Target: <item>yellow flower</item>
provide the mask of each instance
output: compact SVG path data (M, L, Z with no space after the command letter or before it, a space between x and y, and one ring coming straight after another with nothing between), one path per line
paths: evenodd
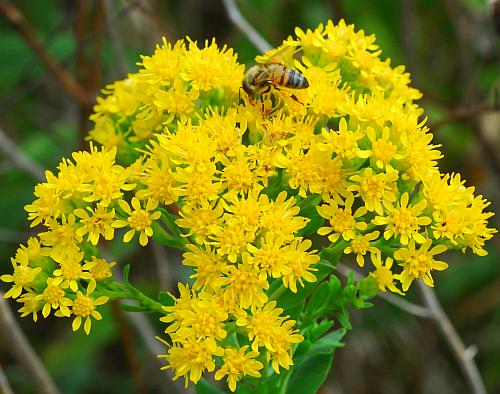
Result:
M366 209L371 212L375 211L379 214L383 214L383 205L389 205L396 200L395 192L398 175L397 171L391 171L384 173L374 173L372 168L366 168L358 175L354 175L350 177L350 180L355 183L348 188L349 191L356 192L355 197L360 196L364 201Z
M261 276L261 270L248 262L249 256L245 252L242 256L243 262L235 266L229 266L227 277L228 284L223 293L224 302L228 305L228 308L232 309L235 307L247 308L251 306L262 306L266 303L268 299L264 291L268 289L269 285L265 273Z
M24 208L28 213L28 218L31 222L30 227L34 227L41 223L44 224L48 222L52 219L57 219L61 213L61 201L59 194L54 185L47 183L42 183L35 186L34 196L38 198L31 204L26 205ZM47 178L49 178L50 171L46 171Z
M116 262L108 262L102 258L97 258L96 256L92 256L92 260L87 262L83 265L82 269L88 270L91 275L96 281L100 281L109 278L113 276L112 267L116 266Z
M191 82L194 88L204 92L215 88L228 87L232 92L237 93L241 85L243 78L244 66L237 63L232 49L227 49L226 45L219 50L214 38L210 44L208 40L205 41L205 48L198 48L197 43L192 41L188 38L189 43L188 54L184 59L182 71L180 75L183 80Z
M168 158L163 155L159 159L151 158L146 162L144 170L140 175L140 180L147 188L138 191L136 195L139 198L143 200L151 199L156 200L165 205L169 205L177 201L180 192L176 188L176 183L174 178L172 169L168 162Z
M43 301L44 303L42 310L42 315L46 318L50 313L52 309L59 309L56 313L57 316L61 316L70 317L70 311L68 307L72 305L72 301L68 298L65 297L65 293L61 285L63 281L63 277L52 278L48 277L47 280L47 286L41 295L38 295L39 300Z
M260 245L258 247L252 244L247 244L247 249L250 254L248 261L250 264L255 265L263 272L264 272L269 276L275 278L281 277L282 275L291 273L291 269L288 265L289 261L284 257L286 248L283 237L280 237L271 232L267 232L264 238L260 241Z
M120 228L127 226L132 228L124 234L123 241L128 242L132 239L136 231L140 233L139 238L139 242L141 246L147 245L149 237L153 236L153 230L151 226L153 221L159 219L161 215L160 211L149 213L157 208L158 201L150 199L146 202L145 208L142 208L140 200L136 197L133 197L131 203L133 210L131 208L129 204L124 200L119 200L119 204L122 210L128 215L128 219L126 220L119 219L114 221L113 227Z
M184 253L182 263L187 266L193 267L195 272L189 277L196 280L193 284L193 289L198 289L205 288L205 290L215 290L219 288L226 282L223 275L227 273L228 267L224 259L213 250L210 246L206 246L205 249L196 246L191 243L186 246L189 251Z
M389 127L383 127L380 138L377 137L377 133L374 128L370 127L366 128L366 133L372 145L371 156L372 156L376 166L380 169L384 169L390 166L390 162L393 160L400 160L404 158L403 154L398 153L398 146L391 141L391 133Z
M369 157L370 152L361 150L358 145L358 141L364 137L364 133L360 130L352 131L348 130L347 122L344 117L340 119L338 131L327 131L325 128L322 132L322 137L324 142L318 143L318 149L322 151L332 152L344 159L365 158Z
M245 345L239 349L229 348L225 348L223 358L224 362L220 369L216 372L215 377L216 380L220 380L227 375L228 386L233 393L236 389L237 381L246 375L258 378L262 375L258 372L263 368L263 363L253 359L260 355L257 351L252 351L246 352L249 346Z
M293 328L295 321L291 320L287 320L273 330L272 337L272 348L267 348L266 358L268 361L272 360L271 364L274 371L278 374L280 373L279 366L284 367L287 371L292 364L293 366L292 353L292 346L303 341L304 337L298 333L297 335L298 330Z
M60 284L62 288L70 288L73 292L77 292L80 279L90 280L92 276L89 272L85 271L83 266L80 263L83 257L83 251L74 256L74 258L69 258L60 263L60 268L54 270L53 275L62 279L58 284Z
M317 279L311 271L315 271L318 270L311 267L319 261L319 257L314 250L307 252L307 251L312 245L311 240L298 238L291 242L291 244L284 248L283 259L286 261L289 268L289 272L284 271L282 279L284 286L288 288L293 292L297 292L297 286L296 282L299 282L301 286L304 286L303 281L310 282L315 282Z
M399 249L394 255L395 259L401 261L400 265L403 265L403 271L400 275L399 281L401 281L404 292L408 289L414 279L422 279L428 286L433 287L434 283L431 273L432 270L436 270L440 271L447 268L448 264L444 262L435 260L434 255L445 252L448 248L444 245L436 245L429 250L432 244L432 240L428 239L416 250L415 240L411 240L406 248Z
M419 231L421 226L425 226L431 224L431 219L426 216L420 216L427 205L427 200L423 199L412 206L408 206L409 200L409 195L406 191L401 197L397 207L392 205L386 206L388 216L377 216L371 222L376 225L386 225L384 232L384 237L386 240L392 237L400 236L400 240L403 245L407 245L410 239L413 239L419 243L425 243L425 237Z
M258 182L257 173L255 172L256 164L254 160L246 153L246 149L241 145L240 149L235 150L233 157L229 158L225 157L221 158L221 162L224 167L221 173L221 179L222 183L227 190L228 196L237 195L243 195L253 190L259 190L264 187Z
M301 208L295 205L296 201L294 197L287 199L287 193L282 190L274 201L270 201L268 195L262 195L262 206L261 227L266 231L272 232L277 236L282 236L286 242L294 240L294 233L305 227L309 220L309 219L299 216L298 215Z
M15 258L11 258L11 261L14 271L12 275L8 274L2 275L0 279L4 282L8 283L13 282L12 286L4 295L5 298L16 298L20 296L23 290L29 291L34 283L38 275L43 269L40 267L33 268L29 266L28 254L19 248Z
M376 269L369 274L376 279L380 291L386 292L388 290L403 295L405 294L399 290L394 283L395 280L398 280L402 277L399 275L395 275L391 269L394 261L391 257L387 257L385 265L382 261L382 257L380 253L371 253L371 258L372 262Z
M112 225L115 215L115 209L110 210L103 205L99 205L94 209L91 207L86 207L86 210L79 208L74 211L74 215L80 219L80 224L84 224L77 229L76 233L79 237L83 237L86 234L88 234L88 240L92 245L97 245L101 236L106 240L111 240L114 236L114 229Z
M225 256L232 263L236 262L241 252L245 249L247 244L253 241L255 234L252 232L242 230L238 223L228 221L225 226L218 227L214 228L213 233L214 233L210 238L210 245L214 246L217 252L221 256Z
M199 339L190 337L181 343L176 343L170 345L162 339L157 337L162 342L169 347L167 354L162 354L157 357L164 358L169 364L161 368L163 370L172 369L175 375L173 379L175 380L182 376L185 378L185 387L187 388L189 381L196 383L200 380L202 373L206 371L211 372L215 369L215 363L213 359L214 356L223 356L224 352L223 348L217 345L216 341L212 338Z
M70 214L66 217L63 215L60 223L55 220L51 220L45 225L48 227L48 231L40 233L39 236L43 245L51 247L50 252L50 257L59 263L68 258L74 258L79 252L79 244L82 240L82 237L78 233L78 225L74 214Z
M169 325L165 330L174 342L184 342L189 338L195 338L199 339L207 337L214 338L218 340L224 339L227 334L223 324L228 318L228 313L218 302L217 296L208 293L202 290L198 295L192 295L188 288L184 290L179 287L181 294L173 307L164 307L164 310L169 312L169 315L163 317L159 320L166 323L174 322L174 324Z
M185 237L194 236L197 243L202 244L206 242L209 236L213 235L221 222L221 217L224 211L223 203L214 201L213 202L203 201L198 205L193 206L189 209L183 208L178 214L182 217L174 222L179 226L190 231L181 235Z
M75 316L72 325L73 332L79 329L84 320L84 330L87 335L90 333L91 327L91 317L97 320L101 320L102 318L101 314L94 308L104 304L110 299L105 296L101 296L96 299L90 297L96 287L96 283L94 279L91 279L87 287L85 296L82 292L78 291L76 297L71 306L71 311Z
M351 241L350 245L344 249L344 254L349 254L351 253L356 254L356 260L359 266L362 267L364 266L364 258L365 254L369 252L372 254L381 254L380 250L374 246L371 246L370 243L379 237L380 233L379 231L375 231L370 233L364 234L356 234L354 238Z
M276 301L268 302L263 308L251 307L251 315L247 315L244 311L238 314L236 322L237 326L242 327L247 331L249 340L252 341L251 347L253 351L258 351L259 347L264 347L266 350L266 357L269 362L272 358L272 365L275 372L280 374L279 367L281 366L287 370L293 363L291 356L292 348L293 344L300 343L304 339L301 335L297 334L298 330L294 329L295 321L280 316L284 309L276 308Z
M29 291L18 297L16 301L24 305L17 311L21 314L21 317L25 317L31 314L34 322L37 322L38 316L38 312L41 308L41 301L38 294L34 292Z
M367 213L367 209L363 207L358 208L353 215L352 210L352 206L354 202L354 198L351 193L340 205L336 200L332 200L328 203L317 207L317 210L320 215L329 221L329 226L318 229L318 234L323 235L331 234L327 237L332 243L336 243L340 236L347 241L351 240L355 238L355 230L362 231L366 230L367 226L367 223L355 220L362 217ZM343 204L344 208L340 207Z
M196 204L200 204L206 201L214 201L219 198L219 194L223 189L223 185L217 177L216 179L217 169L213 163L207 163L205 164L199 164L194 167L190 166L185 168L178 167L176 172L174 173L174 177L180 184L178 187L179 193L183 198L187 206L191 207Z

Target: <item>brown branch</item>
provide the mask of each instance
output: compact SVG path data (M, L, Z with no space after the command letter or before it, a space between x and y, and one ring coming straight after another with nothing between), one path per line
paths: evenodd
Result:
M114 318L117 323L123 350L123 354L132 378L132 380L134 387L134 392L141 394L146 392L146 389L143 376L140 367L138 357L134 349L133 336L128 323L125 320L123 311L120 308L119 303L115 300L111 305Z
M0 337L5 345L10 351L19 364L25 369L38 393L47 394L59 394L59 391L39 358L32 348L22 331L14 317L6 299L4 299L4 293L0 291Z
M222 0L227 13L232 23L251 41L259 51L263 52L268 50L272 48L271 46L260 34L252 25L245 20L238 8L235 0Z
M494 112L499 110L498 104L489 104L484 103L466 107L460 107L453 110L449 112L443 117L435 122L431 122L431 130L437 130L442 127L448 123L458 121L464 119L473 118L483 113L488 112Z
M112 28L111 24L114 19L115 23L119 23L114 16L113 9L113 4L112 0L104 0L104 4L106 16L106 29L109 35L110 43L114 53L114 61L116 68L116 73L119 78L125 78L127 71L127 64L123 45L123 41L121 38L120 32L118 28Z
M6 19L22 36L30 47L34 50L48 70L52 73L63 89L72 97L80 103L87 105L92 105L94 99L88 95L87 91L80 85L79 85L71 75L67 73L45 49L41 42L37 37L33 29L19 9L13 5L4 1L0 1L0 12Z
M486 390L478 369L474 361L475 347L466 348L463 342L441 306L433 290L419 279L418 285L425 303L432 313L432 316L438 326L461 368L471 390L475 394L486 394Z
M5 394L14 394L14 392L12 389L6 376L0 364L0 393Z
M7 135L0 127L0 151L15 165L29 174L35 179L39 181L45 181L44 169L35 161L24 153L21 148L19 148L15 142L7 136Z

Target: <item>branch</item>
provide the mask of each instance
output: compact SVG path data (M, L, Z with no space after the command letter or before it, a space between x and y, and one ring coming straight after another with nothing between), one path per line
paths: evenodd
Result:
M451 122L458 121L463 119L472 118L485 112L494 112L499 110L499 104L489 104L484 103L466 107L460 107L456 109L451 111L442 118L435 122L431 122L431 129L436 130L442 127L446 124Z
M270 44L260 35L257 30L244 19L237 6L235 0L223 0L224 5L230 19L235 25L255 46L260 52L266 51L272 48Z
M4 298L4 293L0 291L0 336L6 347L8 347L14 357L25 370L33 382L35 388L38 393L47 394L59 394L59 390L46 370L45 367L32 348L15 319L9 307L8 303Z
M127 71L127 64L125 55L124 51L123 42L119 31L111 26L112 21L114 20L114 23L118 23L117 18L114 16L112 0L104 0L104 4L106 16L106 29L108 33L110 39L110 43L114 53L114 57L116 68L116 72L119 78L125 78Z
M478 369L473 358L476 352L475 346L466 348L460 337L451 323L444 311L432 289L419 280L418 285L426 306L432 313L432 315L461 368L472 392L476 394L486 394L486 390Z
M75 81L73 77L65 71L45 49L40 40L36 36L34 31L20 10L13 5L3 1L0 1L0 12L13 27L18 30L28 44L36 53L47 68L54 76L63 88L76 100L80 103L91 107L94 100L90 97L85 89Z
M11 387L5 374L0 364L0 392L3 394L14 394L14 392Z
M418 305L410 302L406 300L402 297L395 294L379 292L377 296L381 298L387 302L392 304L412 315L419 317L428 318L433 317L432 313L429 308ZM356 271L340 263L339 263L336 268L339 273L345 277L347 277L351 274L353 274L355 279L358 281L362 279L362 275Z
M0 151L15 165L29 174L35 179L39 181L44 181L45 177L43 168L36 162L28 156L18 147L14 141L9 138L0 127Z

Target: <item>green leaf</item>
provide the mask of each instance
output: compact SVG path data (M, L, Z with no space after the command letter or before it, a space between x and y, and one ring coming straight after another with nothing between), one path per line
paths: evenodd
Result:
M315 289L307 305L306 312L307 313L315 316L315 312L320 310L324 308L328 304L330 291L328 282L323 282Z
M120 303L120 306L122 310L129 312L150 312L149 308L139 305L135 305L131 304Z
M202 378L195 386L196 393L199 394L225 394L225 392L220 390L212 385L212 384L208 382L204 379Z
M123 274L124 282L126 285L130 285L129 280L129 278L130 264L127 264L123 269Z
M333 359L333 353L328 354L316 354L309 356L307 355L302 358L298 358L292 371L292 374L286 388L286 394L315 394L319 389L328 375Z
M161 304L165 306L172 306L175 304L175 300L174 299L170 293L166 291L161 291L158 296L158 300L160 303Z
M341 313L337 316L337 318L341 324L345 329L350 330L352 329L352 327L349 320L349 312L347 309L343 309Z
M331 276L328 283L329 286L330 298L337 298L341 291L341 283L340 279L336 276L335 275L331 275Z
M341 342L346 333L346 329L338 329L327 334L322 337L318 340L313 343L307 355L315 353L322 354L327 354L333 352L336 348L343 347L345 343Z
M321 336L329 329L333 326L333 321L331 320L322 320L322 321L311 326L310 333L311 340L315 340Z
M376 279L372 276L371 275L364 278L360 281L358 285L359 291L360 296L363 297L371 298L378 294L379 288L378 290L378 285Z
M300 303L304 301L314 289L318 284L318 282L322 281L325 277L331 273L332 269L331 265L325 264L320 262L314 266L319 270L314 273L318 281L311 283L307 282L304 287L298 287L297 293L294 293L289 290L280 296L277 300L279 306L287 310Z

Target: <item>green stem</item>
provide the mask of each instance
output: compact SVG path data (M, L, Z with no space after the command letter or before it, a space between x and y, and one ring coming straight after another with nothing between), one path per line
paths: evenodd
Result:
M269 297L269 301L273 301L278 299L287 289L282 283Z

